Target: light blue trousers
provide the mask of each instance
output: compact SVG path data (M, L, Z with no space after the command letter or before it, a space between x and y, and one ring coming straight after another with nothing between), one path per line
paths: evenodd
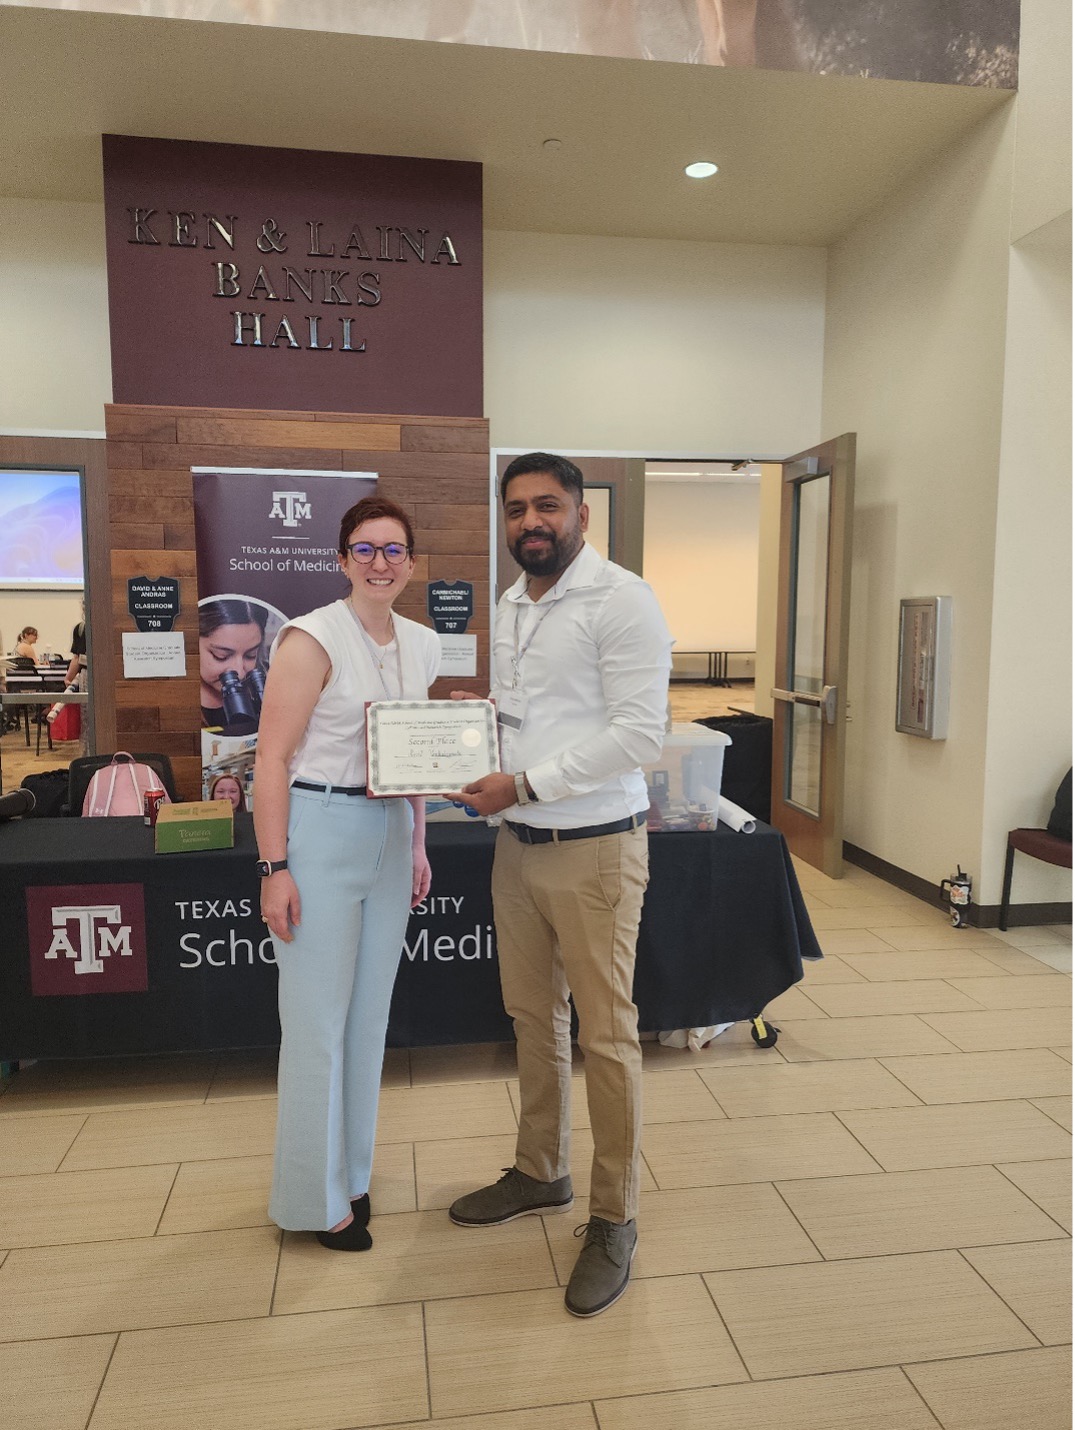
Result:
M278 1110L273 1183L268 1214L279 1226L291 1230L328 1230L349 1215L350 1199L369 1190L388 1010L408 920L412 880L412 811L406 800L380 800L291 789L287 857L301 898L301 922L290 945L273 938L279 973L279 1006L282 1034L278 1078Z

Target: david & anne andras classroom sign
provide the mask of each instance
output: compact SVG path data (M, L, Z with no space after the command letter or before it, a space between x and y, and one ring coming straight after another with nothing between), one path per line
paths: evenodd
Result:
M103 150L113 401L124 404L473 416L482 414L481 165L477 163L269 148L105 135Z

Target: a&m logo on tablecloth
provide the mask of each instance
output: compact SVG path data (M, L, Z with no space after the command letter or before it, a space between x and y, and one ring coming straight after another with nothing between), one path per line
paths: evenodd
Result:
M32 992L36 997L148 991L148 979L143 886L139 884L36 886L26 890Z

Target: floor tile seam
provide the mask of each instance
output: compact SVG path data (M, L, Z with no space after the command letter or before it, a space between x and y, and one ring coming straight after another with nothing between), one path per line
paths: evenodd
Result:
M219 1093L215 1096L208 1097L203 1105L208 1106L216 1106L241 1102L269 1101L277 1097L277 1091L267 1093Z
M943 1423L926 1398L923 1392L914 1382L908 1373L905 1365L901 1364L898 1369L915 1395L916 1395L935 1424L945 1430Z
M114 1338L105 1367L84 1424L84 1430L90 1426L117 1350L122 1332L115 1332Z
M706 1273L698 1272L697 1274L734 1352L747 1383L752 1383L754 1379L747 1365L746 1359L739 1347L724 1315L720 1308L713 1291L706 1279ZM744 1383L742 1380L737 1382L719 1382L725 1384Z
M167 1161L144 1164L126 1164L116 1167L70 1169L65 1172L59 1169L43 1172L0 1173L0 1189L4 1182L14 1182L32 1177L61 1178L85 1175L90 1172L127 1171L142 1167L162 1167L175 1166L178 1170L184 1163L171 1159Z
M416 1135L413 1131L407 1135L389 1140L381 1137L376 1138L375 1147L398 1147L405 1144L423 1145L436 1145L442 1143L470 1140L480 1140L485 1138L515 1136L519 1130L515 1124L498 1130L490 1131L474 1131L461 1133L457 1132L452 1136L448 1137Z
M275 1324L293 1317L333 1314L338 1312L383 1311L405 1306L421 1306L423 1302L418 1300L403 1302L387 1302L370 1305L321 1307L294 1311L276 1311L259 1315L246 1314L233 1317L219 1317L207 1320L171 1321L145 1326L127 1326L90 1331L82 1331L36 1337L6 1338L0 1329L0 1346L22 1345L61 1339L84 1339L105 1334L113 1334L120 1337L201 1328L253 1325L261 1322ZM526 1288L531 1289L556 1289L552 1288ZM468 1296L458 1299L472 1299Z
M549 1263L552 1268L552 1273L556 1278L556 1284L563 1287L563 1282L560 1278L559 1268L556 1264L556 1257L552 1249L552 1240L549 1236L549 1228L548 1217L536 1217L542 1225L542 1235L545 1239L545 1249L549 1254Z
M704 1070L703 1066L696 1066L690 1070L696 1079L705 1090L707 1095L717 1107L723 1118L727 1118L727 1114L702 1075ZM645 1099L645 1086L643 1080L642 1093L643 1106ZM711 1120L709 1119L687 1119L691 1120Z
M277 1253L272 1286L267 1315L270 1319L274 1314L274 1310L285 1238L284 1229L277 1229Z
M910 1372L920 1367L942 1365L953 1360L969 1360L990 1359L1005 1356L1037 1355L1039 1351L1061 1350L1070 1349L1071 1343L1067 1342L971 1352L953 1356L946 1356L929 1359L904 1362L899 1367L911 1380Z
M413 1191L414 1211L423 1210L419 1205L417 1155L417 1151L418 1143L413 1141L410 1145L411 1149L411 1174Z
M820 1261L791 1261L761 1264L754 1267L742 1267L714 1268L699 1274L718 1274L722 1271L777 1269L796 1266L846 1265L852 1262L865 1263L876 1261L880 1262L908 1256L924 1256L952 1252L959 1254L966 1250L982 1249L988 1250L1000 1247L1032 1245L1045 1242L1056 1243L1072 1240L1068 1233L1062 1232L1054 1237L1044 1237L1039 1233L1031 1236L1000 1241L958 1245L919 1246L897 1250L873 1252L869 1254L855 1253L844 1255L826 1255L822 1252Z
M323 1313L337 1311L375 1311L389 1309L400 1306L419 1305L441 1306L448 1302L483 1300L502 1295L527 1294L550 1291L563 1292L564 1287L552 1270L553 1279L552 1283L514 1286L507 1290L502 1287L488 1290L477 1290L464 1293L449 1291L439 1295L427 1292L423 1295L400 1301L389 1300L336 1304L314 1307L305 1307L297 1311L273 1310L269 1319L277 1319L290 1315ZM642 1280L672 1279L698 1273L672 1273L671 1276L636 1278Z
M1071 1136L1071 1129L1066 1127L1055 1117L1047 1109L1039 1107L1038 1103L1041 1099L1027 1098L1026 1100L1039 1111L1041 1112L1063 1130L1068 1132ZM1047 1094L1046 1097L1051 1096L1066 1096L1066 1094ZM1025 1160L1039 1160L1037 1159L1022 1159Z
M812 1371L768 1376L763 1379L734 1382L716 1382L703 1386L684 1387L671 1391L658 1390L617 1396L602 1396L593 1402L597 1406L637 1400L652 1399L656 1397L693 1391L721 1390L739 1385L772 1385L789 1384L804 1381L820 1381L849 1376L860 1376L892 1370L907 1374L907 1366L931 1365L954 1359L974 1359L1034 1352L1039 1349L1054 1349L1058 1347L1026 1347L1013 1349L977 1352L932 1360L903 1363L896 1362L841 1370ZM934 1412L927 1406L931 1415L936 1420ZM914 1387L916 1394L921 1393Z
M220 1068L220 1063L223 1056L222 1052L218 1051L206 1088L205 1094L202 1100L203 1105L208 1102Z
M899 1073L890 1067L889 1063L893 1060L899 1057L912 1056L929 1056L918 1054L881 1054L876 1056L875 1059L890 1075L894 1077L914 1095L920 1099L925 1105L933 1105L925 1102L904 1079L900 1077ZM1008 1100L1004 1098L995 1099L993 1098L978 1098L966 1099L959 1100L971 1102L979 1101ZM1001 1049L996 1051L1043 1051L1040 1049ZM1054 1053L1058 1063L1070 1067L1071 1065L1065 1063L1065 1060ZM1066 1094L1043 1093L1039 1094L1032 1094L1035 1096L1041 1096L1068 1095ZM960 1056L974 1056L977 1054L964 1053ZM1048 1048L1044 1050L1052 1053L1052 1048ZM1022 1099L1012 1099L1015 1100L1024 1100Z
M1027 1162L1042 1161L1063 1161L1066 1165L1070 1165L1068 1159L1022 1159L1022 1163L994 1163L993 1165L999 1174L1009 1181L1013 1187L1036 1206L1059 1227L1070 1240L1072 1236L1072 1232L1030 1193L1016 1183L1004 1170L1005 1165L1019 1165Z
M127 1101L109 1104L83 1106L76 1103L72 1110L57 1106L55 1110L59 1115L70 1111L70 1115L121 1112L129 1111L133 1107L196 1107L205 1105L204 1095L192 1094L171 1098L150 1098L140 1101ZM12 1103L20 1103L28 1099L42 1097L41 1093L35 1090L24 1092L14 1092L10 1094ZM49 1097L45 1106L24 1108L24 1112L44 1115L50 1111L50 1104L57 1101L59 1097ZM97 1089L98 1092L109 1093L121 1090L137 1096L141 1089ZM5 1116L15 1116L15 1110L10 1107L5 1110Z
M923 1173L953 1170L984 1166L998 1166L995 1160L973 1160L968 1162L944 1163L926 1166L907 1166L881 1167L881 1171L886 1175L897 1175L905 1173ZM1033 1162L1057 1160L1054 1154L1047 1156L1023 1156L1013 1159L1022 1162ZM822 1179L833 1180L862 1175L878 1175L874 1172L833 1174ZM812 1179L794 1176L785 1176L775 1179L784 1182L807 1180Z
M1009 1009L996 1009L976 1008L974 1009L932 1009L920 1010L913 1013L880 1014L872 1012L856 1012L826 1013L826 1018L832 1021L844 1022L878 1016L921 1017L965 1013L1017 1011ZM881 983L869 983L868 987L881 989L891 986L904 986L916 980L895 980L892 985ZM795 1021L818 1023L819 1019L800 1019ZM854 985L831 985L848 987Z
M861 1148L880 1171L885 1172L889 1171L869 1149L840 1116L839 1112L830 1113L836 1120ZM781 1180L801 1180L798 1178L787 1178Z
M423 1364L425 1375L425 1382L427 1405L427 1416L432 1421L432 1383L426 1314L426 1303L423 1299L420 1306L422 1334Z
M970 1260L967 1252L977 1249L986 1250L993 1249L989 1247L967 1247L958 1249L957 1253L979 1278L982 1282L1023 1326L1032 1337L1038 1346L1043 1347L1047 1344L1040 1339L1023 1318L1000 1292Z
M173 1177L167 1193L162 1203L153 1234L155 1238L158 1235L163 1218L175 1186L182 1163L177 1163Z
M645 1149L640 1146L639 1151L639 1155L640 1163L645 1166L654 1183L655 1190L663 1190L657 1177L645 1154Z
M922 1168L886 1169L882 1172L838 1173L828 1174L813 1178L775 1178L772 1184L779 1193L781 1183L799 1182L806 1180L815 1180L819 1182L857 1181L867 1177L876 1178L882 1176L886 1178L915 1175L926 1175L936 1172L952 1172L972 1170L978 1168L991 1168L1000 1172L1000 1166L995 1162L973 1162L957 1164L946 1164L935 1167ZM1022 1158L1019 1162L1049 1161L1064 1160L1054 1158Z
M271 1317L250 1319L278 1319L289 1316L321 1314L333 1311L379 1310L396 1307L414 1305L442 1307L453 1302L484 1300L499 1296L512 1295L529 1295L563 1291L563 1287L558 1281L551 1285L518 1287L508 1291L501 1289L435 1296L417 1297L407 1301L392 1301L352 1306L326 1307L293 1311L274 1311ZM647 1282L697 1279L705 1273L698 1272L678 1272L659 1276L637 1278ZM565 1404L571 1404L579 1402L561 1402Z
M62 1164L54 1173L41 1175L55 1175L66 1172L78 1173L83 1172L121 1170L132 1170L136 1168L169 1165L178 1162L179 1166L195 1163L209 1163L236 1160L244 1160L248 1157L273 1155L270 1149L264 1152L242 1154L236 1155L234 1151L210 1157L171 1157L164 1160L157 1159L146 1162L127 1161L123 1162L110 1162L64 1168Z
M780 1200L815 1250L822 1263L828 1259L794 1209L784 1196L778 1184L775 1180L769 1183Z

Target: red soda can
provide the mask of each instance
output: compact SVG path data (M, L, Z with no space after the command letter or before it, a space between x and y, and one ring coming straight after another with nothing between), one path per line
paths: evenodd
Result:
M144 824L155 827L160 806L167 798L165 790L154 791L150 790L144 794Z

